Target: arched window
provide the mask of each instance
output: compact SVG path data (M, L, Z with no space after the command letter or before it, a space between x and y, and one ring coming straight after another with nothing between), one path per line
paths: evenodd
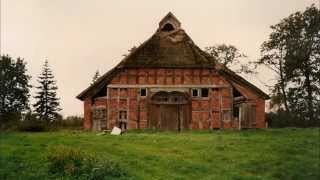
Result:
M168 31L173 31L174 30L174 26L172 24L168 23L166 23L161 30L161 31L170 32Z

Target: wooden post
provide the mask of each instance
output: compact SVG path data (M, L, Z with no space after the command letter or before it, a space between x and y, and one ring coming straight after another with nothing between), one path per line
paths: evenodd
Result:
M222 111L223 107L223 101L222 97L223 99L222 94L223 96L222 89L223 91L222 87L219 92L220 98L220 128L223 129L224 129L223 114L223 109Z
M231 118L232 126L234 126L234 118L233 114L234 110L234 104L233 89L231 85L230 92L231 106Z
M177 105L178 113L177 111L178 115L178 130L180 133L181 129L181 124L180 111L180 107L178 103Z
M140 129L140 89L138 88L135 89L138 91L137 96L137 110L136 108L137 114L137 128ZM139 69L136 69L136 75L135 73L136 79L136 84L139 84Z
M109 125L110 119L109 121L110 113L109 115L110 111L109 113L110 109L109 111L110 103L110 88L107 88L107 105L106 109L107 107L106 112L107 110L106 114L107 114L106 120L107 120L106 124L106 128L109 129L110 128Z
M140 128L140 89L138 89L137 102L137 107L138 105L137 110L137 117L138 115L137 120L137 125L139 130Z
M147 121L147 128L149 128L150 124L148 113L150 109L149 110L148 98L150 91L149 93L149 88L146 88L146 96L144 97L144 101L145 105L144 106L144 110L146 114L146 118L145 116L146 119L143 119Z
M117 108L118 110L117 113L118 111L117 116L117 121L115 122L119 123L119 113L120 99L120 88L118 88L117 90L118 94L117 92L118 95L117 100L118 108ZM121 127L120 126L120 128L121 128Z
M129 91L127 88L127 129L129 129L130 125L129 127L130 117L130 110L129 105L130 107L130 100Z
M209 100L209 109L210 113L209 111L210 126L211 131L213 128L213 113L212 112L213 110L212 105L213 107L212 102L212 93L213 95L212 90L213 89L209 88L209 97L210 95Z
M210 102L209 100L210 104L210 109L209 107L210 113L209 112L210 117L210 127L211 131L213 128L213 111L212 113L213 109L213 89L211 88L209 88L210 92L209 90L210 94L209 93L210 97ZM209 71L210 77L209 75L210 79L210 84L213 85L213 73L211 68Z
M242 114L242 108L240 104L239 109L239 115L238 120L239 118L238 122L239 121L238 129L241 130L241 126Z

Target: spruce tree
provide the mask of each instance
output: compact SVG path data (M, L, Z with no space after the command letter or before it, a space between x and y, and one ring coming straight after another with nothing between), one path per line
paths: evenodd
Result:
M36 103L34 105L35 111L39 119L44 121L48 123L53 122L57 118L59 114L57 113L61 110L60 107L59 98L57 98L57 94L56 92L58 88L54 79L54 76L51 69L49 68L48 61L46 60L42 70L42 73L38 77L38 81L40 85L40 86L35 87L39 90L34 98L36 99Z

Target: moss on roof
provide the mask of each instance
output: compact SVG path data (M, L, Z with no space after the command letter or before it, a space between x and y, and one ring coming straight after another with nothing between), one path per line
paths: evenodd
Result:
M92 85L79 94L77 98L82 100L86 97L93 97L99 90L110 82L114 75L122 69L129 68L204 68L217 69L220 74L234 81L240 82L244 84L262 97L267 99L268 95L263 92L258 88L235 73L219 63L211 56L199 48L185 32L184 30L180 28L168 32L164 32L159 29L157 31L154 35L134 50L127 56L115 67L100 78Z
M121 64L122 67L135 68L144 68L148 67L157 68L214 68L215 61L213 59L209 59L204 56L200 49L196 46L188 35L182 29L178 29L173 32L166 33L162 32L158 32L155 34L147 41L130 54Z

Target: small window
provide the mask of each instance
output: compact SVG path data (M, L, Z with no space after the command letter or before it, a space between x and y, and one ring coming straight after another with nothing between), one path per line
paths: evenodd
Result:
M144 96L143 97L147 96L147 92L146 88L141 88L140 91L140 96Z
M209 97L209 89L207 88L202 88L201 91L201 97Z
M192 97L198 97L199 96L199 92L198 89L192 89Z

